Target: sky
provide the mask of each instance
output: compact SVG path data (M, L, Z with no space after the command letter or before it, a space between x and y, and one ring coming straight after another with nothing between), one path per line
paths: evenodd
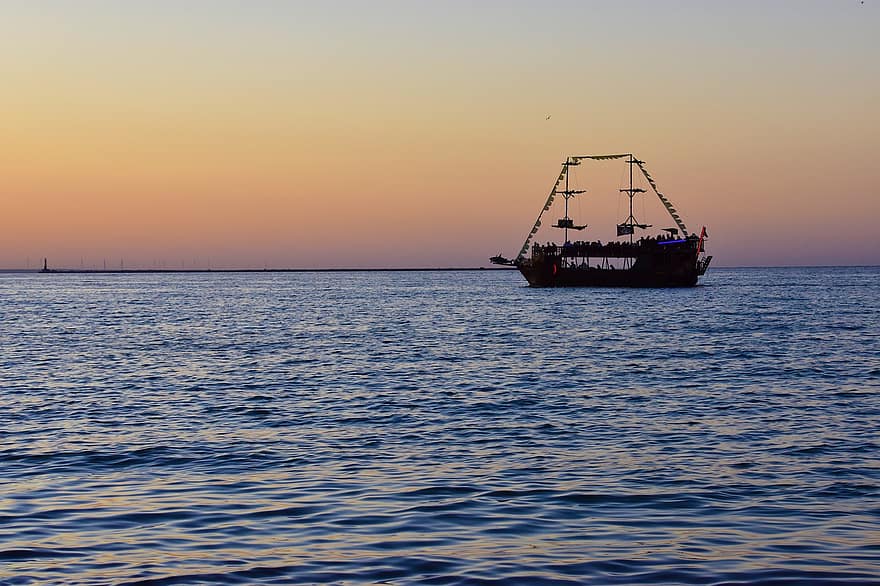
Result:
M156 268L466 267L486 265L491 255L516 256L567 155L636 153L693 232L706 225L717 266L880 265L880 74L880 2L875 0L781 1L347 1L5 1L0 2L0 264L4 268L35 268L45 256L56 267ZM575 205L590 227L578 238L603 238L619 219L591 212L592 205L619 213L625 171L611 163L607 169L577 169L588 191ZM637 204L655 227L671 225L654 200ZM541 232L539 241L559 240L562 235Z

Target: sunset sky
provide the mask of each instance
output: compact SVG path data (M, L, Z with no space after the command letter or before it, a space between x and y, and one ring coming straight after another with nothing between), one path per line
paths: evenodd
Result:
M693 231L706 224L718 266L880 264L880 1L7 1L0 3L0 268L35 268L44 256L55 267L390 267L486 266L489 255L515 256L567 155L636 152ZM591 226L582 238L605 237L589 218L589 200L579 203ZM617 204L616 184L588 196ZM601 172L622 178L620 165Z

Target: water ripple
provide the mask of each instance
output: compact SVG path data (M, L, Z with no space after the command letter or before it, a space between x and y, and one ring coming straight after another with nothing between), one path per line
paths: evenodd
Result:
M529 290L513 272L130 275L0 275L0 440L0 584L629 584L876 584L880 573L880 443L880 269L714 269L704 286L685 290Z

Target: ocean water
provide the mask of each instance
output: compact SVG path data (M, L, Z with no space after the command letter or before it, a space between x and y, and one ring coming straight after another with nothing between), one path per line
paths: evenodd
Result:
M729 584L880 583L880 268L811 268L807 269L711 269L697 288L668 290L530 289L515 271L435 272L77 275L4 274L0 282L0 584Z

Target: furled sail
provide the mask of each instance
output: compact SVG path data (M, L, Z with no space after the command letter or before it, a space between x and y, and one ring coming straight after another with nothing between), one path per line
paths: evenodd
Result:
M612 154L610 155L599 155L577 156L571 157L574 162L578 162L583 159L600 160L606 160L617 159L631 156L628 154Z

